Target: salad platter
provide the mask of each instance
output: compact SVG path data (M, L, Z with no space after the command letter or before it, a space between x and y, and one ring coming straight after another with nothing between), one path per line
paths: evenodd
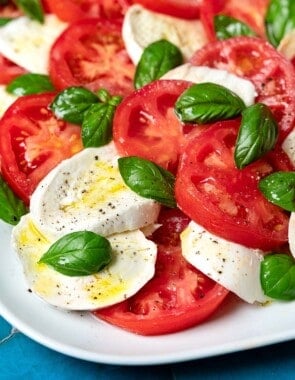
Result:
M50 307L44 302L28 291L23 274L17 259L10 247L10 226L1 223L1 251L0 266L1 270L0 283L0 314L14 326L29 337L43 345L61 353L89 361L111 364L130 365L142 365L172 363L209 357L244 350L252 349L271 344L290 340L295 338L294 314L295 310L295 303L277 303L266 306L258 306L248 305L239 301L233 295L210 320L203 324L182 332L160 336L146 337L126 332L94 318L91 314L79 312L69 312Z
M20 331L41 344L66 355L94 362L127 365L166 364L215 356L295 339L295 207L293 198L295 179L295 75L294 18L291 0L285 2L277 24L278 0L249 0L242 5L235 1L173 1L154 3L149 0L122 0L89 2L38 0L31 8L27 2L7 2L1 7L0 58L3 74L0 78L0 242L0 315Z

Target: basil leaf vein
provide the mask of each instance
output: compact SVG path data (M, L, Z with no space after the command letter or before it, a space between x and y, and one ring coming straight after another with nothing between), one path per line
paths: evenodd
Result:
M212 83L199 83L191 86L179 96L175 104L175 111L180 120L184 122L195 122L201 124L232 118L238 116L246 107L242 99L235 93L223 86Z
M278 171L267 176L259 181L259 189L269 201L278 206L290 212L295 211L295 172L288 172Z
M42 256L38 263L47 264L60 273L69 276L85 276L97 273L110 263L112 256L112 249L109 241L104 237L89 231L78 231L65 235L54 243Z
M294 259L290 256L286 254L270 254L272 255L267 255L261 263L260 277L262 288L265 294L270 297L276 299L289 301L295 299L295 263Z
M175 178L173 174L152 162L148 160L134 156L122 157L118 159L118 164L120 173L124 181L129 188L141 196L146 198L153 199L166 206L172 208L176 207L176 203L174 195L174 188Z
M245 35L246 36L255 36L256 34L248 25L235 18L229 16L223 15L217 15L215 16L214 17L214 27L216 35L219 40L224 40L233 37Z
M147 46L144 50L140 60L136 68L134 80L134 85L136 89L138 89L151 82L161 77L170 70L183 63L183 59L182 54L179 48L170 42L166 40L159 40Z
M235 149L234 156L236 166L241 169L251 163L258 159L273 148L277 140L278 134L278 128L277 123L270 109L265 105L261 103L257 103L245 109L242 113L242 118Z

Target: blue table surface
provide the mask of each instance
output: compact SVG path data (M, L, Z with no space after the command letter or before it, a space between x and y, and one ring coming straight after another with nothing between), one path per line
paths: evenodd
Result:
M135 379L146 380L169 379L176 380L199 379L269 379L277 379L281 380L288 379L295 379L295 340L256 349L204 359L168 365L146 366L122 366L98 364L69 357L42 346L14 329L10 324L0 317L0 380L26 379L32 380L45 378L49 380L69 379L73 380L78 379L86 380L97 379L101 380L108 379Z

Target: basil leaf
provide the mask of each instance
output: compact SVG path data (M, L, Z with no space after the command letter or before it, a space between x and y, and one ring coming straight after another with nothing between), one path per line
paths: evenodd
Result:
M13 20L13 18L7 17L0 17L0 27L4 26L9 23L9 22Z
M26 205L16 196L0 175L0 218L7 223L12 225L16 225L19 221L21 217L28 212Z
M29 73L25 74L19 76L7 85L6 90L10 93L19 96L42 93L43 92L49 92L54 90L54 87L50 80L49 76L40 74Z
M242 22L235 18L229 16L223 15L217 15L215 16L214 17L214 27L216 35L219 40L224 40L232 37L243 36L241 35L250 36L255 36L256 34L248 25Z
M278 129L276 120L274 118L272 113L268 107L261 103L257 103L245 109L242 113L242 117L241 124L235 148L234 157L237 168L241 169L251 163L258 159L273 148L277 140L278 134Z
M275 299L284 300L295 300L295 262L293 258L285 254L273 254L271 255L267 255L261 263L261 269L260 276L262 288L265 294L270 297Z
M118 159L118 164L120 173L124 181L129 188L141 196L146 198L153 199L166 206L172 208L176 207L176 202L174 196L174 188L175 178L173 174L152 162L148 160L133 156L128 157L122 157Z
M180 120L184 122L196 122L200 124L204 124L210 122L232 118L240 114L246 107L242 99L232 91L220 85L212 83L201 83L199 84L195 84L188 88L177 100L175 104L175 111Z
M44 22L44 14L42 5L40 0L15 0L15 2L19 8L21 8L26 15L42 23Z
M90 106L98 101L98 97L92 92L83 87L77 87L73 86L66 89L59 93L55 98L50 106L52 110L58 118L65 120L69 122L81 125L83 121L84 113Z
M117 106L121 102L121 97L114 96L106 103L96 103L91 105L85 113L82 125L82 138L84 147L97 147L102 146L106 144L111 141L112 137L112 127L114 114Z
M111 246L108 240L102 236L90 231L79 231L68 234L57 240L41 258L38 263L44 263L52 267L57 271L68 276L85 276L97 273L110 263L111 259Z
M183 63L183 59L182 54L179 48L170 42L166 40L160 40L150 44L150 45L145 48L136 69L134 80L134 85L136 89L138 89L151 82L154 80L158 79L170 70Z
M265 18L265 25L267 37L271 44L277 47L284 36L290 31L295 28L295 4L294 0L271 0L268 6Z
M290 212L295 211L295 172L286 172L280 171L271 174L267 176L259 181L259 189L269 201L282 208Z

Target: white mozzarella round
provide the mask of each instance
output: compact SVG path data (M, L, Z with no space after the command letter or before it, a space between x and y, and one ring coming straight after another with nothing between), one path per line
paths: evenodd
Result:
M287 136L283 142L282 144L282 148L285 153L286 153L294 167L295 167L295 130L292 130Z
M74 277L63 275L47 265L37 263L41 257L55 241L50 238L40 231L33 221L29 213L23 217L18 225L14 227L12 234L12 245L22 264L25 277L30 289L45 301L57 307L73 310L94 310L115 304L124 300L133 295L149 281L154 276L157 247L153 242L145 238L144 234L139 230L113 235L107 238L111 243L113 259L110 264L96 274L79 277Z
M289 218L288 234L289 246L291 253L295 259L295 212L291 212L290 219Z
M40 183L32 195L30 203L30 210L32 217L36 222L41 230L52 236L60 236L74 231L85 230L92 231L104 236L108 236L112 234L132 230L150 225L156 221L160 210L160 205L153 200L141 197L126 186L120 174L118 167L118 157L114 143L98 148L87 148L68 159L63 161L48 174Z
M295 29L293 29L285 35L281 41L278 47L278 51L282 53L286 58L291 59L295 57Z
M19 17L0 28L0 53L2 54L13 62L33 73L48 74L48 64L50 48L56 39L64 30L68 24L61 21L53 14L45 15L44 23L42 24L25 16Z
M216 69L203 66L195 66L189 63L186 63L173 69L166 73L161 79L184 80L196 83L202 83L209 82L221 85L227 88L237 94L244 102L248 106L254 104L256 93L255 88L252 82L248 80L239 77L234 74L230 73L225 70Z
M257 249L251 249L238 244L227 241L210 233L194 222L190 222L187 228L182 232L181 237L182 253L186 260L196 268L215 281L234 293L247 302L252 303L257 301L263 303L269 299L264 295L260 282L260 264L263 259L263 252Z
M150 11L139 5L135 4L128 9L124 18L122 32L122 36L128 53L134 64L138 63L145 47L158 40L165 39L176 45L181 51L185 60L188 60L196 50L202 47L207 41L207 39L202 24L199 20L186 20L173 17Z

